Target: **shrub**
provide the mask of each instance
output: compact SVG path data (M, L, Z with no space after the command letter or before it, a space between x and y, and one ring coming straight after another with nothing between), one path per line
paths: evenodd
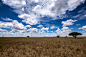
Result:
M67 36L64 37L67 38Z
M58 38L61 36L57 35Z
M28 36L27 36L28 38L30 37Z

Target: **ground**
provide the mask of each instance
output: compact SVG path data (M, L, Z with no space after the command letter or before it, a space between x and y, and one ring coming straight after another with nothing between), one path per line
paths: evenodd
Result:
M59 37L61 38L53 37L29 37L31 38L23 37L0 37L0 57L86 57L86 37L78 37L77 39L70 37Z

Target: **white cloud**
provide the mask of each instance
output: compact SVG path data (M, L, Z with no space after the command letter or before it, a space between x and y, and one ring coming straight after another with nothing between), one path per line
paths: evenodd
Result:
M79 4L80 6L80 4L85 2L85 0L69 0L68 3L69 10L71 10L71 11L75 9Z
M22 15L18 15L18 17L23 19L25 19L21 21L31 25L35 25L39 23L38 22L37 19L34 19L38 17L32 14L31 15L27 14L20 14Z
M0 27L3 28L12 28L13 26L14 25L10 22L0 22Z
M50 29L48 28L44 28L44 27L40 30L44 31L48 31Z
M86 25L80 28L77 29L82 29L86 31Z
M43 27L43 25L38 25L40 26L36 26L39 27Z
M60 15L61 14L65 14L67 10L71 11L75 9L76 8L78 8L76 7L80 5L80 4L85 2L85 0L57 0L55 3L55 5L52 9L53 12Z
M12 22L0 22L0 27L3 28L11 28L12 30L13 31L22 32L26 30L26 28L23 24L18 22L17 20L13 20Z
M26 5L26 1L24 0L2 0L3 2L4 3L10 6L15 8L15 7L19 8L17 7L21 7L25 5Z
M22 11L24 11L24 8L22 8Z
M54 7L52 9L53 12L59 15L62 14L63 14L67 11L65 10L68 10L68 6L66 5L68 1L69 0L57 0L55 3Z
M51 29L57 28L59 27L51 26L50 30Z
M35 8L31 11L37 12L35 13L45 16L49 15L47 16L52 16L52 18L55 14L51 12L49 8L48 7L50 6L46 7L48 6L44 7L46 6L42 7L41 5L39 5L35 6Z
M64 35L62 36L68 35L68 34L71 30L67 27L64 27L61 29L58 28L56 31L58 36L59 35Z
M67 27L63 27L62 30L69 30L69 28Z
M14 20L12 23L13 25L13 29L21 30L25 30L26 28L23 24L18 22L19 21Z
M30 27L28 28L32 27L30 25L26 25L25 27Z
M40 18L45 16L49 16L54 18L58 15L60 17L65 17L60 14L65 14L67 10L71 11L75 9L76 8L78 8L76 7L80 5L80 4L85 2L85 0L2 0L4 4L8 5L16 10L14 10L14 11L19 14L20 19L23 13L23 15L27 14L26 17L24 16L21 18L26 19L22 21L25 22L29 24L33 25L37 24L38 21L42 20ZM36 16L38 17L33 17ZM27 17L28 15L28 19ZM57 17L56 19L58 19ZM41 20L39 20L37 19L39 19Z
M40 1L38 0L30 0L36 3L38 3Z
M63 32L58 28L56 31L58 35L63 34Z
M3 32L7 30L1 29L0 28L0 32Z
M69 33L71 30L67 27L63 27L62 29L64 33Z
M65 26L69 26L75 24L72 22L76 22L78 20L74 20L70 19L66 21L62 21L63 27Z
M42 34L46 33L47 32L43 31L41 32L39 33Z
M52 32L54 31L49 31Z
M30 33L38 33L38 29L36 28L31 28L26 31L30 31Z
M84 15L85 16L86 18L86 15Z
M6 17L6 19L1 17L3 20L8 21L12 21L12 19Z

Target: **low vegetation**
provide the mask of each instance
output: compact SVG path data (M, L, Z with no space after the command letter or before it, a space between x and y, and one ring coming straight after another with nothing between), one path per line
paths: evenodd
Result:
M58 38L61 36L57 35Z
M77 39L75 39L72 37L66 37L68 38L62 37L64 38L60 37L61 38L53 37L43 37L39 38L41 37L37 38L33 38L29 37L31 38L23 37L18 38L20 37L12 38L14 37L10 38L12 37L9 38L3 37L1 38L0 39L0 57L86 57L86 37L77 37Z
M27 36L28 38L30 37L28 36Z

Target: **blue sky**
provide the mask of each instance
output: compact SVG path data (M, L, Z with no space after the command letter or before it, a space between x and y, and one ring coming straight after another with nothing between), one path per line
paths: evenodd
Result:
M67 34L67 37L70 32L80 32L84 35L81 36L86 36L86 0L0 0L0 37L4 36L7 37L25 37L29 35L31 37L54 37L58 35L62 36L66 36Z

